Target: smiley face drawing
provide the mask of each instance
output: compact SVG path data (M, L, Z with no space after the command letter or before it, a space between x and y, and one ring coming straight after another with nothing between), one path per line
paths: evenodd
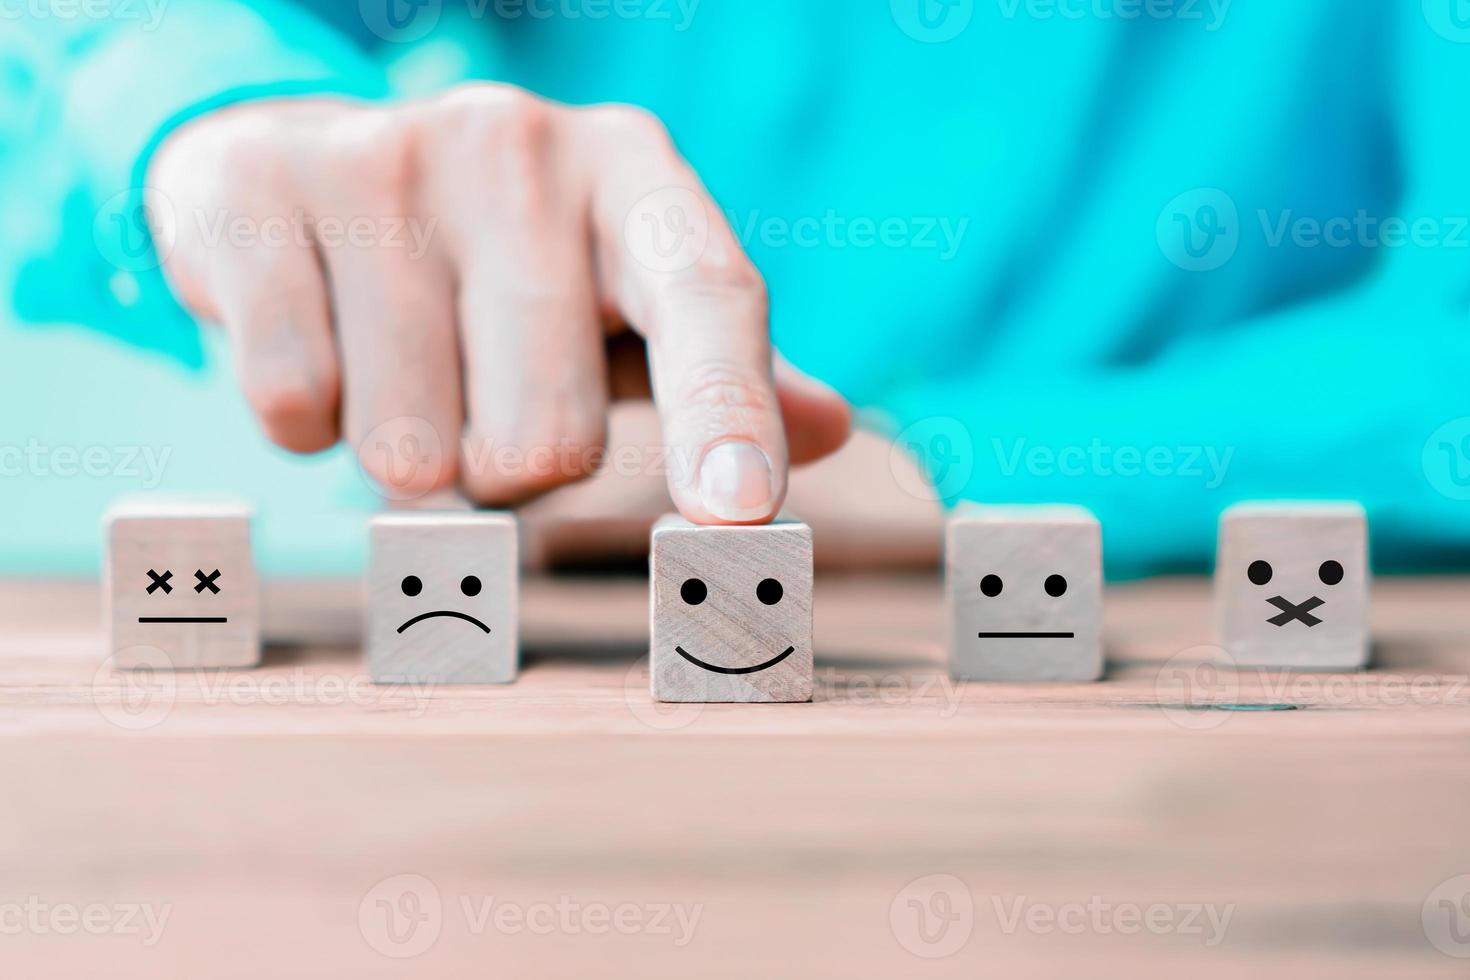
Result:
M1100 636L1101 606L1101 540L1099 524L1087 509L1065 505L969 505L961 506L947 524L945 561L947 621L951 674L957 680L994 681L1089 681L1101 676L1103 660Z
M1215 583L1218 627L1223 646L1239 664L1302 669L1350 669L1366 664L1368 589L1365 513L1359 505L1347 503L1261 503L1236 504L1223 514Z
M108 554L105 590L114 665L121 667L166 665L175 669L210 667L249 667L260 661L259 588L251 556L249 509L240 505L146 498L121 501L109 514L106 533Z
M517 616L517 534L514 518L506 514L465 513L381 515L371 524L367 606L368 666L375 681L382 683L464 684L510 682L518 671Z
M652 624L650 687L654 698L661 701L714 702L806 701L811 699L812 650L811 641L811 531L804 523L780 522L762 526L700 527L676 517L666 517L654 528L651 555L650 613Z

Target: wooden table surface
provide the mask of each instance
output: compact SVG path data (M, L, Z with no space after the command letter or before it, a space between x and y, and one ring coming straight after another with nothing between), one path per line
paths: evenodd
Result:
M939 583L927 577L818 578L816 702L805 706L653 706L646 695L646 584L636 579L532 580L523 591L525 670L514 686L420 691L369 686L353 636L353 586L278 582L268 593L268 630L281 639L258 671L123 677L105 668L94 583L0 582L0 977L516 977L612 974L650 977L1155 976L1466 977L1469 966L1470 824L1470 582L1455 579L1382 581L1375 593L1376 667L1358 676L1234 673L1211 660L1207 583L1183 579L1114 587L1108 597L1109 674L1103 683L1071 686L953 685L943 673ZM1278 710L1223 710L1210 704L1283 706Z

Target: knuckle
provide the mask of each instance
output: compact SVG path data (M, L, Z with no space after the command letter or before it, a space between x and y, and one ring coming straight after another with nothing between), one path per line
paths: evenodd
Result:
M660 117L652 111L639 106L618 103L597 106L589 110L599 124L614 138L620 140L632 139L644 146L672 147L672 139L666 126Z
M769 292L764 278L750 261L738 251L727 253L711 246L690 268L667 275L662 286L665 302L681 308L693 306L726 310L742 318L754 318L764 322L769 313Z
M367 205L387 208L396 207L409 197L417 174L416 145L413 129L400 114L389 112L374 112L353 120L353 124L334 134L330 149L333 173L344 175L347 187Z
M752 416L773 411L775 407L770 381L756 370L730 361L716 360L697 364L682 377L678 385L678 397L680 404L688 408L704 411L717 421L725 422L733 417Z

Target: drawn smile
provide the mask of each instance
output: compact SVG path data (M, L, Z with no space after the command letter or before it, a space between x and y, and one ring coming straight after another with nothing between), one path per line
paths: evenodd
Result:
M676 645L675 650L679 655L697 666L709 671L730 675L738 675L754 673L765 670L778 664L791 655L794 651L794 646L789 646L782 653L763 663L747 667L733 668L719 666L707 663L695 657L682 648Z
M412 618L397 628L397 633L401 634L410 627L425 620L442 617L459 619L473 624L487 634L491 632L490 628L477 619L467 614L456 611L442 610L421 614Z

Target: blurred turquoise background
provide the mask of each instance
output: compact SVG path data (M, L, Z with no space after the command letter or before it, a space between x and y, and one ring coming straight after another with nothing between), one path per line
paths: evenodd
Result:
M1470 3L1465 0L846 0L381 0L315 4L119 0L95 17L43 5L0 22L0 282L0 571L89 573L97 566L97 516L116 493L148 488L232 490L257 501L266 568L294 572L352 570L362 558L361 518L378 504L343 451L301 461L268 448L232 387L226 347L179 311L135 222L141 168L157 139L191 116L239 99L322 92L383 99L425 94L469 78L506 80L568 102L628 101L657 111L716 197L772 289L774 339L790 359L838 387L923 458L947 500L1074 501L1091 505L1105 523L1109 572L1119 576L1208 566L1219 511L1238 498L1359 498L1369 508L1376 565L1387 570L1470 566Z

